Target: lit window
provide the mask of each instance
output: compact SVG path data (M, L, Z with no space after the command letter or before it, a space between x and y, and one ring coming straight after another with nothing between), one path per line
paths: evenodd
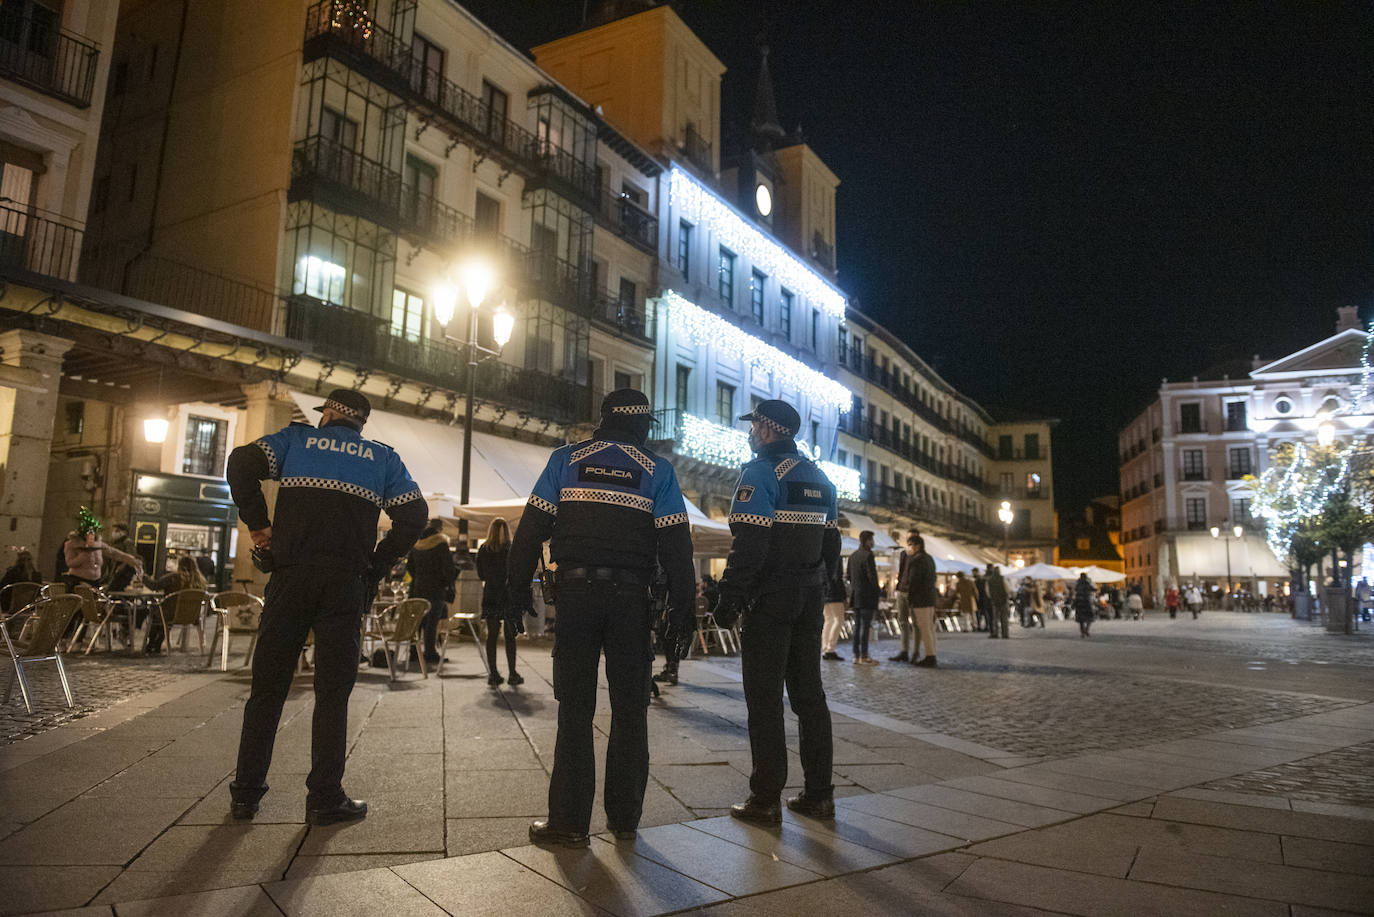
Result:
M343 303L346 274L345 269L340 265L313 255L308 255L300 259L295 291L324 301L339 304Z
M424 324L424 303L420 297L398 288L394 290L391 323L391 336L416 341L423 340L427 336Z

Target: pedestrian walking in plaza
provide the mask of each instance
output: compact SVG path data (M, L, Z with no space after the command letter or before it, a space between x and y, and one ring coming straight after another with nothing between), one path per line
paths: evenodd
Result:
M558 728L548 796L549 816L530 825L529 836L536 845L587 847L596 783L593 730L601 656L603 651L612 712L603 797L608 827L617 838L632 839L640 821L649 768L647 713L652 668L649 588L656 564L661 564L668 580L673 652L685 657L695 630L696 581L686 506L672 464L644 447L653 419L647 397L635 389L617 389L603 398L599 426L589 440L555 449L533 489L516 530L510 555L507 585L514 612L533 611L531 584L546 540L556 569L558 623L553 656L553 686L558 705Z
M955 588L955 602L963 622L965 628L973 628L974 615L978 602L977 590L973 581L961 571L956 571Z
M979 631L987 630L994 636L991 611L992 606L990 597L988 593L986 581L979 570L975 567L972 574L976 594L978 627Z
M1165 606L1169 616L1172 620L1176 617L1180 601L1180 594L1177 588L1170 586L1165 593Z
M454 582L456 573L449 541L442 531L442 519L434 518L429 520L420 537L407 555L406 566L411 577L410 596L427 600L430 604L429 610L422 620L425 663L436 666L441 661L436 645L437 623L447 615L448 604L456 597Z
M924 540L919 535L908 534L908 550L915 549L907 564L909 571L908 599L917 627L917 633L913 644L911 660L913 664L923 667L937 667L936 645L935 608L937 597L937 577L934 559L925 551ZM923 643L925 652L924 657L916 661Z
M1013 599L1013 603L1016 610L1018 620L1022 628L1029 627L1030 605L1030 594L1031 586L1029 578L1023 578L1017 586Z
M517 670L517 635L524 632L524 609L513 606L508 588L512 541L507 521L498 517L489 524L486 539L476 552L475 562L477 575L482 582L481 615L486 627L486 652L488 667L488 685L499 686L505 681L514 687L523 684L524 680ZM503 679L497 668L497 646L504 627L504 645L509 679Z
M1202 606L1202 593L1195 583L1189 585L1186 590L1186 598L1188 610L1190 611L1194 620L1198 619Z
M837 565L836 575L831 578L828 584L825 604L823 608L824 622L822 637L822 659L832 661L844 661L844 657L838 654L837 649L838 640L845 621L846 611L847 590L845 580Z
M1029 584L1030 612L1031 627L1038 621L1040 628L1045 628L1045 600L1042 593L1042 586L1033 580L1028 580Z
M729 519L734 539L722 579L716 622L728 624L742 612L742 676L747 707L752 763L749 799L731 808L733 817L769 825L781 823L781 793L787 782L788 752L783 713L783 686L799 722L799 749L804 775L804 792L788 800L788 807L802 815L826 819L834 816L831 721L820 674L820 642L826 585L838 572L840 546L835 488L823 472L799 450L793 440L802 422L794 408L778 400L766 400L740 419L751 421L750 444L757 457L743 466ZM877 583L870 563L865 563L865 582Z
M359 666L361 618L369 599L369 589L410 549L426 524L426 504L399 455L389 446L363 438L362 430L370 413L370 402L361 392L335 388L320 408L319 428L297 423L231 451L226 476L241 518L250 530L256 563L270 573L252 670L252 689L245 707L235 780L230 785L235 819L252 819L267 788L266 781L281 713L306 636L314 630L315 644L312 768L307 779L306 822L314 826L354 820L367 815L367 803L348 798L342 786L346 755L348 702ZM279 480L274 518L269 516L260 481ZM379 514L384 509L391 518L391 530L376 543Z
M876 562L872 552L875 536L871 530L860 531L859 539L860 547L849 556L847 569L850 585L851 605L854 615L854 627L852 641L853 662L862 665L878 664L869 655L869 641L873 620L876 615L881 593L876 567Z
M914 661L919 645L912 647L912 638L915 627L910 600L910 562L916 551L912 537L908 535L905 548L898 556L898 574L895 593L893 600L902 643L900 652L888 660L894 662L903 662Z
M1079 578L1075 584L1073 595L1073 604L1075 615L1075 619L1079 625L1081 638L1090 637L1090 626L1094 619L1097 600L1096 588L1086 573L1081 573Z
M1010 608L1009 599L1005 583L999 570L993 563L987 563L984 578L990 602L989 615L989 637L1009 638Z
M1126 606L1129 616L1134 620L1142 620L1144 616L1144 607L1141 589L1139 585L1130 586L1126 601Z

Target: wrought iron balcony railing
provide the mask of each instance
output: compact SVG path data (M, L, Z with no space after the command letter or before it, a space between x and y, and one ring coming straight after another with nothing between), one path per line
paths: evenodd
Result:
M68 281L76 281L84 231L82 227L55 214L36 208L21 206L7 199L0 199L0 272L25 271Z
M623 336L651 343L654 339L654 315L644 307L634 302L623 300L618 294L602 289L595 292L591 299L593 320L614 329Z
M150 302L171 306L196 314L265 332L271 332L277 304L276 292L146 252L127 250L87 250L81 259L80 282Z
M59 29L56 15L42 16L17 12L24 4L6 3L0 6L0 76L42 92L79 108L89 108L93 92L99 51L93 42Z
M627 241L644 251L653 254L657 248L657 217L632 202L627 196L604 189L599 198L598 217L603 223Z

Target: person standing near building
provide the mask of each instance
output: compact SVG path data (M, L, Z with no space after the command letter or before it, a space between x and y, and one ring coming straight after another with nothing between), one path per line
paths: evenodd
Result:
M1081 573L1074 587L1073 596L1073 606L1076 620L1080 628L1080 638L1086 638L1090 636L1090 627L1095 617L1097 601L1097 589L1086 573Z
M924 541L919 535L908 535L908 549L915 549L907 564L909 571L909 601L917 627L916 638L913 642L912 664L923 667L937 667L936 646L935 608L937 600L937 575L934 560L924 549ZM922 642L925 649L925 656L917 662L917 658Z
M1010 610L1007 589L999 569L993 563L987 563L984 577L989 598L989 636L993 638L1000 636L1005 639L1009 637Z
M407 556L406 566L411 578L410 596L427 600L431 606L422 621L424 645L423 653L427 665L438 665L441 660L436 644L438 622L446 616L448 603L455 597L454 581L456 573L449 541L442 531L442 519L434 518L429 521Z
M751 421L749 443L756 457L743 466L732 503L730 525L734 539L720 583L721 600L715 612L716 622L729 627L742 612L741 661L752 757L749 799L731 808L732 817L772 826L781 822L780 797L787 780L788 753L782 707L784 686L799 723L800 756L804 773L804 791L786 803L796 813L817 818L834 817L831 720L820 675L820 644L826 585L838 573L840 542L835 488L822 471L799 451L793 439L802 423L796 410L780 400L765 400L739 419ZM877 579L870 560L866 576L876 588Z
M919 635L917 635L914 647L912 639L915 623L912 617L912 607L910 603L910 581L911 561L915 554L913 536L909 532L905 547L898 557L898 573L895 592L893 599L902 642L900 652L888 660L894 662L915 661L916 655L911 650L919 651Z
M994 636L996 631L992 631L991 602L987 589L986 581L979 570L975 567L972 574L976 593L977 625L978 631L987 630Z
M1176 618L1178 609L1180 602L1180 594L1178 589L1171 585L1166 591L1164 596L1166 609L1170 619Z
M256 564L270 572L252 670L252 690L245 707L235 780L230 785L234 819L252 819L268 787L265 783L282 709L305 638L313 629L315 644L312 768L307 780L306 822L315 826L360 819L367 815L367 803L348 798L342 787L347 745L348 700L355 681L360 653L360 626L369 584L377 582L410 548L426 525L426 504L398 454L390 446L362 438L361 431L370 413L370 402L361 392L335 388L320 408L319 428L297 423L231 451L226 476L241 518L250 530ZM274 519L269 516L260 481L279 480ZM391 530L376 543L378 516L383 509L392 518Z
M590 440L556 449L535 485L516 530L511 551L507 583L514 611L534 608L530 585L546 540L556 568L558 622L553 661L553 686L558 705L558 728L548 796L549 816L530 825L529 836L534 844L586 848L596 787L593 730L600 662L603 651L612 713L603 792L608 827L618 839L632 839L640 821L649 768L647 713L651 681L649 588L657 562L667 574L672 636L670 652L685 656L695 629L695 574L687 509L672 464L644 448L653 419L647 396L634 389L617 389L603 398L599 426Z
M523 632L523 609L516 609L511 602L508 587L510 550L512 542L508 524L505 519L497 517L490 523L486 538L477 551L475 561L477 574L483 584L481 600L481 614L487 630L486 651L488 666L488 685L494 687L504 683L497 667L497 646L503 627L505 636L505 653L510 685L519 686L525 682L516 667L517 654L516 635Z
M824 621L822 636L822 659L829 661L845 661L837 651L838 640L845 620L847 593L845 581L837 566L836 575L832 577L828 583L826 601L823 607Z
M955 602L964 627L972 629L974 625L974 614L978 604L978 597L977 590L972 580L960 569L956 572L955 587Z
M873 621L878 609L881 593L876 568L876 563L872 550L876 535L871 531L865 530L859 534L859 548L850 555L847 567L854 621L852 643L853 663L867 665L878 664L869 654L869 640Z

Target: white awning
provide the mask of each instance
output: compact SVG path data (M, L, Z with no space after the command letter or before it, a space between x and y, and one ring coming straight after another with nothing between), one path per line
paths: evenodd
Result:
M1227 576L1227 538L1214 538L1208 533L1187 533L1174 536L1178 574L1181 579L1190 579L1194 576L1221 579ZM1238 538L1229 539L1230 572L1233 579L1243 579L1252 577L1271 578L1286 578L1289 574L1275 557L1262 537L1250 533Z
M934 534L927 533L922 535L925 545L925 549L936 561L938 571L942 562L954 562L954 569L964 569L966 573L971 571L971 567L982 567L979 557L964 546Z
M841 526L845 527L846 521L849 532L856 539L861 531L868 530L874 532L874 553L879 554L900 547L889 535L887 529L879 524L869 516L855 512L845 511L841 515Z

